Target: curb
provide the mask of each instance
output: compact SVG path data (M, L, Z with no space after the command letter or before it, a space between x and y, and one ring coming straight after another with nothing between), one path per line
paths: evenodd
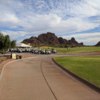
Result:
M88 81L78 76L67 69L65 68L61 65L57 63L54 59L53 57L52 60L58 67L59 67L72 76L77 79L81 82L83 83L92 89L99 93L100 93L100 88L96 86Z

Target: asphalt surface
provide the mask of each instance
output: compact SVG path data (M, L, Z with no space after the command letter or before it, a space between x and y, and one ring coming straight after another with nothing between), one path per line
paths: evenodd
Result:
M10 64L5 65L2 71L0 78L0 100L100 100L100 94L96 92L84 84L73 78L73 77L66 73L56 65L52 61L50 56L36 56L36 57L25 59L20 60L12 62L8 63Z

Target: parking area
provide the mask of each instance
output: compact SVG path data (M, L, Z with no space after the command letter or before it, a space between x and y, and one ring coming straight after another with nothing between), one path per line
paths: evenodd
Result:
M15 53L13 52L18 53L27 53L40 54L54 54L58 52L56 50L52 48L53 49L46 49L32 48L12 48L7 51L13 53Z

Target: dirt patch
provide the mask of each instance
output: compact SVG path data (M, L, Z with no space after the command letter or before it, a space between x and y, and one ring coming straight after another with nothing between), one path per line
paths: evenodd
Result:
M1 73L3 66L10 61L12 60L10 59L1 60L1 59L0 57L0 73Z
M10 61L12 61L12 58L11 60L10 55L8 55L0 57L0 73L1 73L3 66ZM16 55L21 55L23 57L21 58L33 57L33 54L28 53L24 53L22 54L18 54Z

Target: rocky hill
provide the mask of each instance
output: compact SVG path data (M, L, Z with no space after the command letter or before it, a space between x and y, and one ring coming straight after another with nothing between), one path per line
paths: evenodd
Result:
M95 45L96 46L100 46L100 41Z
M68 40L61 37L57 37L54 33L48 32L46 33L41 34L37 37L31 37L22 41L22 43L31 44L33 46L45 46L43 45L48 46L53 46L66 47L70 46L73 47L79 46L83 46L83 43L79 43L74 39L76 38L71 38L71 40Z

